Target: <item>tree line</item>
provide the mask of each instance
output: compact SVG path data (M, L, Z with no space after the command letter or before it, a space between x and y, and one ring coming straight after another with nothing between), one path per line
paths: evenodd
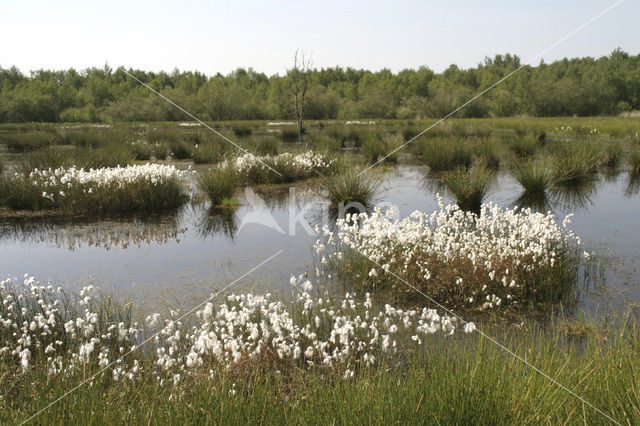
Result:
M309 70L304 119L416 118L441 117L522 65L517 55L505 54L486 59L475 68L465 69L452 65L439 74L426 67L407 69L394 73L387 69L375 72L359 69L335 67ZM542 62L536 66L527 65L458 113L458 117L475 117L528 115L532 116L609 115L640 109L640 55L633 56L617 48L610 55L595 59L590 57L559 60L549 64ZM47 70L32 71L27 76L15 67L0 69L0 122L88 122L111 121L172 121L188 119L184 114L127 75L123 70L106 67L78 71L74 69L57 71ZM292 87L293 73L269 76L250 69L239 69L227 75L217 74L210 77L196 71L150 72L128 69L129 73L203 120L292 119L296 116Z

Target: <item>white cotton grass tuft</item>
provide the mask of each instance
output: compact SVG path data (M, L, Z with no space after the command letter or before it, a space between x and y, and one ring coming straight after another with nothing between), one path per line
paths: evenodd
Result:
M177 311L165 318L156 312L148 316L143 324L123 322L117 314L110 315L103 307L114 301L94 286L86 286L76 295L62 297L59 289L43 285L27 275L23 280L9 279L0 282L0 294L3 303L0 307L0 353L12 360L15 370L24 372L33 366L34 360L45 363L49 375L70 374L91 367L110 370L106 376L114 380L136 381L146 368L151 368L160 382L177 384L197 369L219 366L226 369L245 362L258 362L265 357L271 357L279 362L305 369L328 368L344 372L349 379L358 368L377 366L381 358L402 359L394 354L402 347L403 352L416 346L428 345L430 335L448 336L460 328L457 319L442 315L433 309L399 309L387 304L381 309L377 308L369 294L361 299L351 292L336 300L326 293L319 297L318 290L305 276L293 277L291 282L299 291L288 303L274 300L270 294L263 295L241 294L228 296L222 303L207 302L196 314L189 326ZM141 342L145 342L144 349L136 351ZM464 331L469 332L469 324L465 324Z

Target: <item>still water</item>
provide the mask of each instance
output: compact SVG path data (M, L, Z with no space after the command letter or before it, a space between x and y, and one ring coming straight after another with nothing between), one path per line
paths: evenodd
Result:
M295 187L293 195L287 187L274 190L245 190L237 193L242 206L235 210L210 211L206 205L189 205L174 215L134 220L84 221L0 221L0 273L2 277L30 274L41 281L72 288L91 283L136 301L143 312L180 308L190 308L279 251L279 255L235 284L230 291L270 292L287 288L291 274L314 273L312 246L316 239L312 228L327 221L327 202L316 189L303 184ZM540 208L553 211L561 221L568 213L574 213L571 228L582 238L585 248L608 258L605 287L589 289L581 297L586 310L619 309L628 304L637 305L640 301L640 186L623 172L600 177L598 182L578 190L552 192ZM384 207L395 205L401 217L405 217L415 210L432 211L438 208L436 194L445 190L420 166L398 166L385 173L378 203ZM498 177L486 200L509 208L518 204L520 187L507 173Z

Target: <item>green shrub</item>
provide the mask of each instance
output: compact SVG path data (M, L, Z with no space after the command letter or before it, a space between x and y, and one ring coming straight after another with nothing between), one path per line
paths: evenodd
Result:
M197 178L197 185L200 191L206 194L212 205L213 206L218 206L222 204L224 200L231 199L233 196L235 188L239 182L238 175L233 168L226 166L228 167L216 168L199 174Z

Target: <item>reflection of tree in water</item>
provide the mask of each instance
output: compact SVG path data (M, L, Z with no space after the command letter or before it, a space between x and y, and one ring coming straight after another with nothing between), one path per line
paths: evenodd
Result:
M197 224L198 234L205 238L217 235L222 234L229 238L233 239L234 238L238 228L238 222L237 209L233 208L211 208L206 210Z
M586 181L579 183L567 185L555 186L549 191L551 200L553 205L559 206L565 209L575 211L580 210L584 210L593 205L593 196L598 192L599 183L597 179Z
M625 188L625 196L630 198L639 194L640 192L640 174L632 172L629 172L627 179L627 184Z
M165 244L172 240L179 242L178 236L187 230L179 227L179 218L175 215L140 219L138 218L119 220L112 220L95 222L72 220L36 220L32 219L14 220L5 220L0 223L0 241L11 242L11 241L54 244L59 248L66 248L71 251L85 247L98 247L107 250L116 247L125 249L132 245L139 247L145 244Z

